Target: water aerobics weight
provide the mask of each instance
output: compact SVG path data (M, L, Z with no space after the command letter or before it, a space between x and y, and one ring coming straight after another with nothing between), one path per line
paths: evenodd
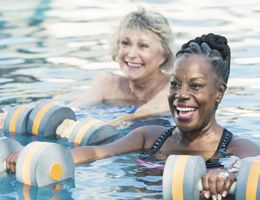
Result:
M96 119L82 120L76 122L76 116L72 109L68 107L59 105L51 101L45 101L38 103L35 107L26 105L18 106L11 108L7 114L4 123L3 127L5 134L30 134L42 137L55 136L57 127L65 120L71 120L75 121L75 125L73 129L70 130L70 132L66 133L69 142L79 145L84 145L96 143L103 141L116 135L117 132L115 127L111 125Z
M200 192L202 189L201 177L206 173L206 167L204 159L200 156L176 155L171 155L167 158L163 176L163 199L168 200L188 200L192 199L195 200L200 200ZM236 200L256 200L260 199L260 186L259 182L260 168L260 160L254 160L249 158L243 160L242 164L237 177L237 182L234 182L230 190L230 194L234 195Z
M6 137L0 137L0 163L1 165L0 172L5 170L5 161L8 156L13 153L20 151L16 164L16 179L24 184L38 187L42 187L65 180L69 179L74 177L74 172L75 168L73 160L71 154L63 145L55 143L47 142L32 142L24 147L21 144L14 140Z

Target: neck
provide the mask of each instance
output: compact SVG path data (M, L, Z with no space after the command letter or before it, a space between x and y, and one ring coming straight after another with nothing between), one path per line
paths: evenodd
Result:
M205 144L210 145L211 143L215 144L215 141L220 139L223 131L223 129L214 119L214 121L210 123L206 126L200 129L190 132L187 131L187 132L179 130L180 132L180 142L185 145L189 146L193 146L193 145L197 147L202 145Z
M143 101L148 101L157 94L168 84L170 80L170 76L166 74L159 73L158 75L158 73L147 77L143 79L137 80L129 80L129 87L130 91L134 97L135 96L138 100Z

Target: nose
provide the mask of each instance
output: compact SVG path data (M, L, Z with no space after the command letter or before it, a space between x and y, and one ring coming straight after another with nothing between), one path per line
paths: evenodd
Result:
M188 99L190 97L190 93L189 88L184 85L181 85L183 86L179 88L176 92L175 98L184 99Z
M136 57L138 53L138 50L135 46L131 46L129 49L128 53L128 57L132 58Z

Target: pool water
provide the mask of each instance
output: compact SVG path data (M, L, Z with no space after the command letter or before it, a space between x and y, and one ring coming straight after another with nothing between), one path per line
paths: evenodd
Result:
M97 1L91 0L86 1L76 0L71 1L65 0L1 0L0 5L0 105L4 110L11 106L39 101L45 99L51 99L61 103L67 103L80 94L96 79L108 73L118 73L119 69L117 64L113 62L108 53L109 39L111 34L121 18L129 12L140 7L159 11L167 17L176 35L176 43L177 47L187 40L205 33L213 32L225 35L229 38L232 51L231 76L228 84L229 88L219 108L217 115L219 122L236 134L247 137L259 143L260 123L260 52L260 2L256 0L238 1L234 0L228 1L224 0L214 1L201 0L196 2L192 0L119 0L110 1L102 0ZM104 200L119 199L162 199L162 171L147 169L137 165L136 160L139 153L131 153L84 164L76 167L75 178L58 186L39 189L26 187L15 180L15 176L3 172L0 176L0 199L75 199L79 200L92 199ZM94 105L85 108L77 112L78 118L94 117L108 121L126 112L134 112L135 107L128 104L115 105L107 103ZM126 123L119 127L119 134L124 135L134 128L146 124L158 124L169 126L173 123L170 116L166 116ZM30 136L24 136L18 140L24 144L32 140ZM65 141L57 141L65 145Z

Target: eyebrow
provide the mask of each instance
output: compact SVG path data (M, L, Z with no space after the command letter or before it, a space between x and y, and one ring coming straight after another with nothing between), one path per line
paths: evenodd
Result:
M204 79L202 80L206 79L205 76L197 76L199 77L195 77L191 78L191 82L192 81L199 79ZM171 74L171 77L176 78L177 78L177 76L173 74Z
M139 42L149 43L147 44L149 44L153 42L153 40L151 40L139 38L139 40L138 38ZM119 40L130 40L131 42L131 39L129 37L125 36L121 36L120 38L119 36Z

